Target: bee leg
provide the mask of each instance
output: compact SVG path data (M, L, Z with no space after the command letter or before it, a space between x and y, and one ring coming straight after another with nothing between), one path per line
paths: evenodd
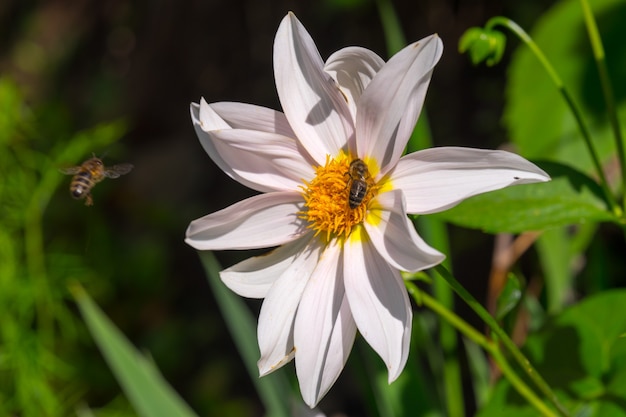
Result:
M85 205L88 206L92 206L93 204L93 199L91 195L92 194L87 194L85 198Z

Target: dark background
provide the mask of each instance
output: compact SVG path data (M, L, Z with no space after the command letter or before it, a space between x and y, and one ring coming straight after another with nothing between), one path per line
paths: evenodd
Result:
M149 350L167 378L200 415L262 415L263 411L219 314L195 251L182 242L188 222L253 194L220 172L198 144L189 116L189 104L203 97L208 101L240 101L279 109L272 72L272 47L275 31L287 11L293 11L315 39L323 59L341 47L358 44L389 58L375 1L334 1L176 1L172 0L44 1L3 0L0 4L0 74L16 79L31 107L41 109L42 152L81 129L121 118L129 125L126 135L110 149L92 149L98 155L106 153L105 163L132 162L136 169L126 177L99 185L94 193L95 207L88 208L70 198L66 189L59 189L50 204L46 227L49 243L64 236L65 248L82 257L100 276L101 283L89 288L105 311L137 346ZM457 40L468 27L483 25L491 16L506 15L528 29L552 1L394 1L408 43L437 32L444 41L444 55L435 70L426 102L435 144L495 148L507 141L500 123L506 62L515 41L507 48L504 63L493 68L472 67L467 57L457 53ZM454 229L453 257L459 264L459 279L464 277L462 266L470 264L473 276L488 276L491 238L477 232ZM84 360L89 403L93 408L108 403L120 392L94 347ZM363 411L346 403L345 387L338 383L321 405L359 415ZM226 266L250 255L226 251L217 255ZM471 290L481 299L485 283L476 282Z

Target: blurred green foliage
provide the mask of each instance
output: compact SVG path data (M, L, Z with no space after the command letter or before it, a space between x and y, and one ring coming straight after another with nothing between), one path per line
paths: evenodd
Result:
M626 316L614 312L622 311L626 300L626 290L614 290L590 297L576 305L564 310L562 314L549 320L540 331L530 336L524 347L530 359L553 387L574 415L606 416L615 417L626 416L626 340L619 337L626 327ZM515 417L536 415L536 411L526 404L522 398L514 392L506 381L501 381L495 389L493 397L489 403L478 415L482 417L505 415Z
M124 125L119 122L110 123L58 140L49 134L43 135L49 128L41 122L37 110L26 105L19 89L10 79L0 78L0 160L0 322L0 415L45 416L70 415L88 389L84 384L86 376L77 366L74 356L85 341L85 329L72 310L66 284L71 280L78 280L92 286L97 275L82 257L71 251L59 236L56 240L45 234L58 219L45 212L53 195L62 184L68 186L68 179L57 171L64 163L79 164L81 158L92 150L104 148L118 140L124 132Z

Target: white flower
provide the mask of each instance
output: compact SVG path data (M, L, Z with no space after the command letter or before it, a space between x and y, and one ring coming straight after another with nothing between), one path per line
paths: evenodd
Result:
M427 245L417 234L406 214L438 213L471 196L511 185L549 180L547 173L513 153L461 148L434 148L401 156L421 110L431 74L442 53L442 42L435 34L405 47L386 63L367 48L351 47L338 50L324 64L310 35L291 12L281 22L274 43L274 67L277 91L284 113L248 104L224 102L209 104L205 101L191 104L191 116L202 146L220 168L234 179L263 193L191 222L185 241L198 250L242 249L279 247L266 255L246 260L221 272L221 278L228 287L242 296L264 299L258 323L258 338L261 354L258 364L261 375L266 375L294 358L300 387L305 402L312 408L327 392L341 372L351 350L357 329L388 366L389 382L398 378L408 357L412 314L409 298L399 271L418 271L439 264L445 256ZM354 178L367 188L361 203L354 209L347 204ZM349 175L350 163L357 158L365 162L366 173Z

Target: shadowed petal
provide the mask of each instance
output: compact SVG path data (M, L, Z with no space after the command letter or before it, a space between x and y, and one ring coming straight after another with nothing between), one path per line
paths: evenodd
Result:
M442 211L456 205L471 196L513 185L548 181L550 177L536 165L515 154L503 151L453 147L427 149L406 155L399 161L391 176L393 187L404 191L408 213L424 214Z
M203 148L218 167L229 176L244 185L257 191L263 192L274 191L274 189L258 182L249 180L241 176L236 172L232 168L224 159L220 154L213 139L211 137L209 132L211 132L222 129L228 130L232 127L202 98L200 103L191 103L190 108L191 116L195 131Z
M417 233L407 216L404 206L402 193L399 189L378 195L374 202L370 204L369 214L364 226L378 253L392 266L400 270L414 272L429 268L442 262L446 257L425 243Z
M249 258L220 272L220 277L227 287L236 293L242 296L252 298L264 298L277 278L298 262L298 258L303 256L303 252L309 245L310 238L304 236L296 241L285 244L266 254L259 256Z
M376 74L383 66L385 63L383 59L373 52L365 48L359 47L347 47L335 52L327 59L324 70L332 76L337 83L346 100L354 121L356 121L356 115L357 105L362 93Z
M214 148L229 168L226 173L237 180L242 179L245 184L254 184L254 189L258 190L262 189L272 191L299 191L304 179L311 179L314 175L314 170L311 164L303 156L296 140L288 137L273 133L258 131L238 129L225 129L208 132L207 139L213 143Z
M358 106L356 123L358 156L363 158L367 156L376 158L381 168L382 175L397 163L406 145L420 114L433 69L443 51L442 41L436 35L432 35L406 47L392 57L375 76L361 97Z
M185 242L196 249L202 250L245 249L263 248L277 246L297 239L308 232L296 214L302 209L303 203L302 196L295 192L273 192L252 197L234 204L222 210L213 213L191 222L187 230Z
M213 142L210 140L207 132L216 129L229 129L230 127L216 112L211 109L206 101L202 98L200 103L191 103L190 108L191 119L197 136L203 148L217 166L224 172L229 173L230 169L228 165L219 154L216 149ZM249 184L242 179L234 178L241 183L253 189L255 184ZM256 190L259 191L267 191L265 190Z
M388 369L390 383L397 378L405 366L409 351L412 312L406 289L398 271L392 268L377 252L372 244L368 242L365 232L356 229L349 242L344 245L344 274L345 288L351 311L359 331L368 343L384 361Z
M323 71L323 62L312 38L294 15L290 12L282 21L277 32L274 45L274 68L277 90L281 105L290 125L303 145L319 165L324 165L327 154L336 155L340 149L345 148L349 139L354 135L353 122L346 103L338 87L330 75Z
M260 376L270 373L279 368L292 359L295 353L293 332L294 318L305 287L319 260L321 246L316 238L308 240L307 248L299 256L294 258L294 263L278 277L270 289L263 303L259 317L258 328L258 338L261 355L258 364Z
M271 109L246 103L230 102L217 102L209 105L231 128L236 129L258 130L260 131L274 133L292 138L296 137L287 120L284 114L278 111Z
M324 396L336 380L344 367L355 339L356 329L344 291L341 254L341 249L334 243L326 248L304 291L298 310L294 330L294 344L296 351L296 369L301 392L305 403L312 407Z

